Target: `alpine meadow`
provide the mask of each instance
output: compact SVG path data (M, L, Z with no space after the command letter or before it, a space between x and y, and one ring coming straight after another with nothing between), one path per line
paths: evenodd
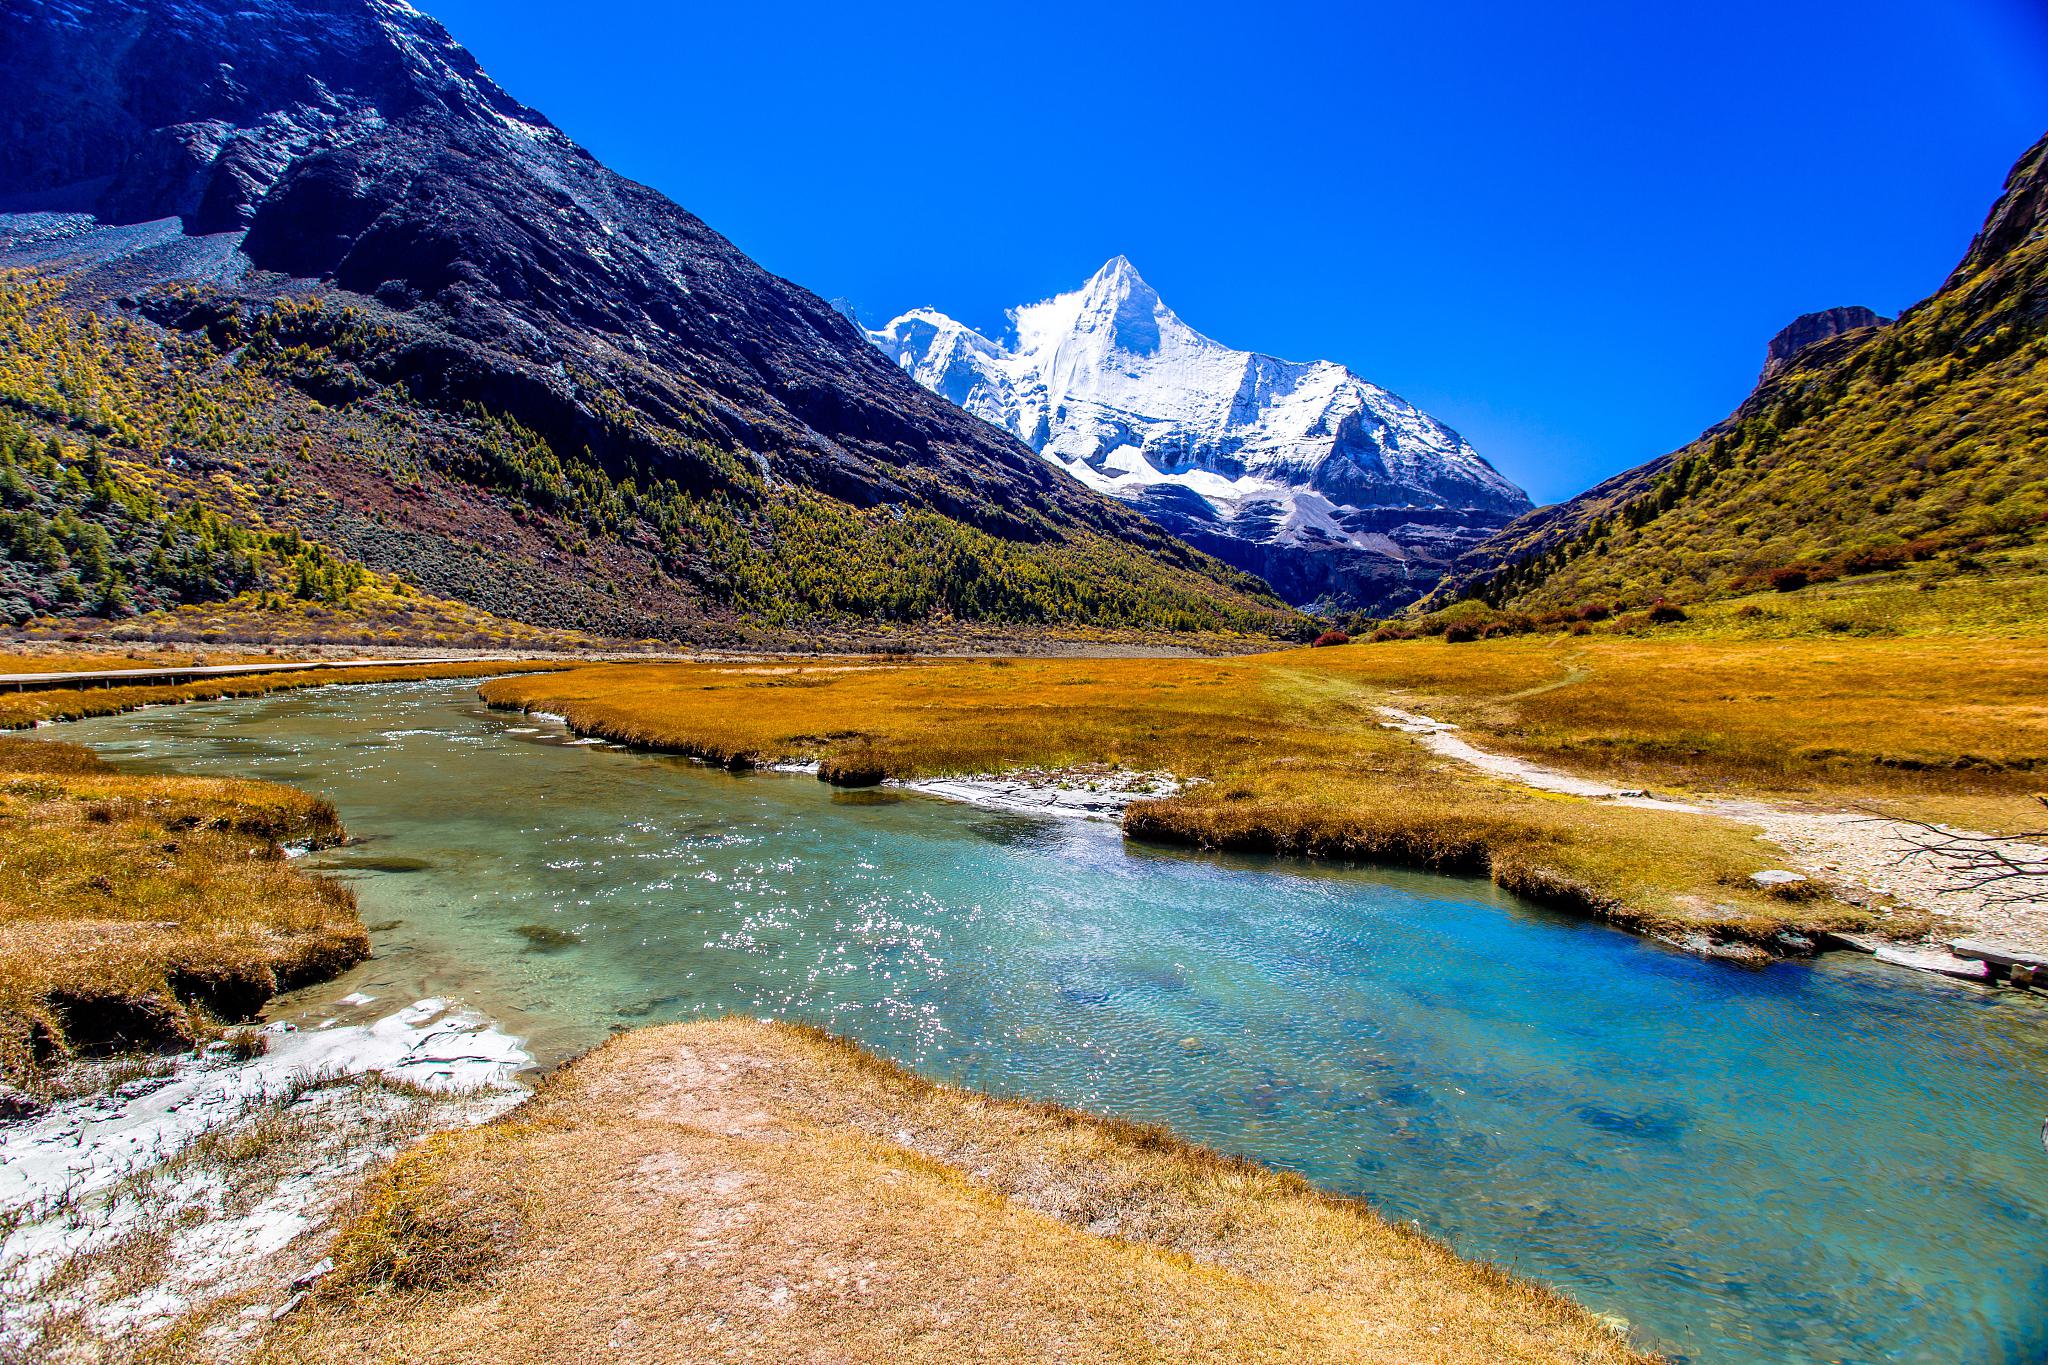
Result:
M2048 29L2007 1L1673 15L1307 4L1218 26L1146 3L1075 12L713 11L447 1L444 23L401 0L0 0L0 641L0 1005L0 1360L85 1362L570 1361L2006 1363L2048 1350L2048 82Z

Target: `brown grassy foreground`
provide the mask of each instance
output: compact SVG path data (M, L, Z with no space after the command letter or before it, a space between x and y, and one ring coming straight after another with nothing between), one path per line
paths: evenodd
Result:
M276 991L339 971L368 954L368 941L345 887L294 870L278 848L282 840L334 841L342 834L334 810L325 802L270 783L121 774L75 745L0 738L0 1076L33 1087L41 1064L79 1050L198 1040L223 1021L250 1017Z
M1614 640L1593 645L1396 643L1223 659L1045 659L892 665L621 665L491 682L482 691L494 703L562 713L581 731L734 763L816 758L839 780L968 774L1102 761L1205 780L1178 798L1134 805L1123 824L1130 834L1218 847L1303 853L1489 874L1506 888L1652 932L1772 946L1779 932L1861 928L1913 934L1926 924L1916 912L1886 916L1807 889L1803 899L1771 896L1748 881L1777 856L1742 823L1530 792L1444 763L1381 725L1380 704L1437 708L1476 721L1576 690L1605 690L1630 717L1689 703L1670 678L1686 676L1717 647ZM1866 710L1878 710L1897 658L1845 672L1812 659L1794 668L1807 643L1777 643L1785 654L1773 680L1791 693L1757 720L1809 735L1805 745L1871 743L1864 716L1793 690L1868 691ZM1712 749L1722 766L1763 788L1780 784L1799 745L1768 736ZM2009 782L2009 774L1885 771L1889 779L1943 793L1952 782ZM1962 722L1944 739L1940 709L1917 705L1922 751L1977 738ZM1714 732L1717 685L1710 678L1692 692L1694 730ZM1564 741L1525 746L1579 768L1590 749ZM1836 769L1810 756L1795 775L1819 783ZM1921 687L1969 675L1921 666Z
M1564 1299L1282 1174L1187 1147L1156 1131L933 1085L824 1035L788 1026L731 1020L633 1031L561 1070L516 1114L484 1128L434 1139L383 1174L336 1248L337 1269L314 1300L274 1329L259 1358L273 1362L834 1361L1110 1361L1611 1362L1642 1360L1614 1332Z

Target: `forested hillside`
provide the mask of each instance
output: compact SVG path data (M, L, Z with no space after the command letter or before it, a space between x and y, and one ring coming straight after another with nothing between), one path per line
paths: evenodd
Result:
M1165 570L1136 547L1081 529L1034 542L1003 539L921 507L859 510L814 491L772 483L748 465L707 445L698 457L725 470L729 488L696 494L651 469L621 478L584 453L566 458L515 419L474 403L442 413L363 380L359 366L391 337L359 308L314 293L226 311L207 289L169 291L148 301L147 315L106 317L68 302L58 280L0 272L0 616L18 623L43 614L118 616L188 603L289 598L341 606L365 586L422 586L510 617L624 634L651 623L688 633L734 626L783 627L842 618L1138 625L1169 629L1271 629L1286 617L1249 582L1236 594L1198 571ZM447 532L432 541L416 532L422 520Z

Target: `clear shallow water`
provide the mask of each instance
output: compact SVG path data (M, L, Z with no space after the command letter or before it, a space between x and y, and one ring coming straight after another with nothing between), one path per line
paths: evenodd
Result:
M468 999L555 1059L624 1026L740 1010L819 1022L937 1077L1166 1124L1189 1139L1293 1169L1636 1323L1648 1343L1695 1362L1865 1361L2036 1362L2048 1358L2048 1160L2037 1133L2048 1104L2048 1009L1844 957L1751 973L1697 961L1607 929L1529 908L1480 881L1127 847L1112 827L996 814L923 798L837 793L806 777L725 774L680 760L567 742L557 726L482 709L468 684L326 689L89 720L44 733L93 744L124 765L284 779L330 796L360 842L317 861L352 875L379 957L292 1005L317 1020L351 990L379 996L373 1012L434 992Z

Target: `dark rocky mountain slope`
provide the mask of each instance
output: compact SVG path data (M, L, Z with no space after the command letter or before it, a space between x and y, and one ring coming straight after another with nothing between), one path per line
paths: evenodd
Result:
M121 334L127 374L104 382L144 408L165 403L163 370L183 367L172 388L234 387L233 419L214 442L132 440L69 401L41 402L21 382L0 396L16 417L107 445L130 480L163 461L254 479L262 493L246 514L318 536L346 557L507 614L617 632L676 634L716 620L865 616L1263 629L1292 620L1263 589L1048 467L1024 446L917 387L821 299L770 274L665 196L610 172L542 116L505 94L439 24L395 0L1 0L0 263L64 281L60 296L20 300L9 370L44 374L79 362L51 350L50 329L93 312Z
M1987 551L2030 562L2048 542L2048 138L2024 155L1963 261L1939 291L1889 324L1867 309L1838 309L1801 318L1772 340L1762 381L1736 412L1690 445L1614 477L1566 502L1525 515L1465 556L1425 606L1440 607L1467 597L1518 610L1637 605L1660 598L1692 602L1770 585L1787 589L1832 576L1877 572L1936 557L1972 565Z

